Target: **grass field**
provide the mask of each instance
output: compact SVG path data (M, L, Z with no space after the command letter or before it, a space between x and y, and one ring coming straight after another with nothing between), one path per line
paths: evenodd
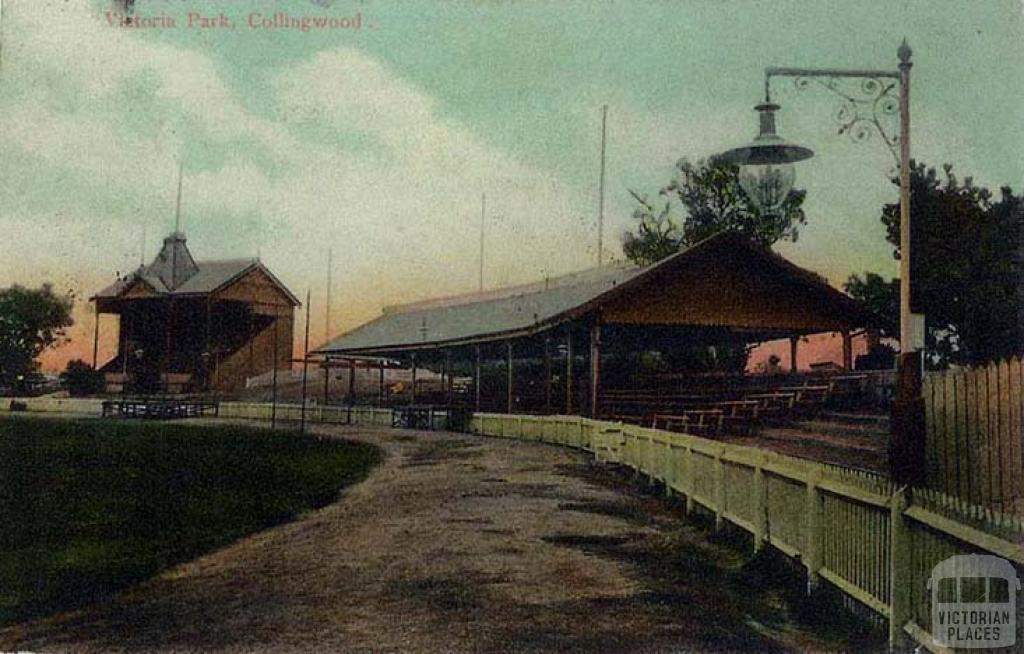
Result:
M0 625L84 603L253 532L289 520L301 512L330 503L344 486L363 478L380 457L373 447L235 426L190 426L178 424L0 418Z

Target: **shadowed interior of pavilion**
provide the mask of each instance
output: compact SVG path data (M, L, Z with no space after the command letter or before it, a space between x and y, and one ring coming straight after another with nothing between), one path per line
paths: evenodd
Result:
M850 340L854 334L884 328L880 318L818 276L733 232L723 232L648 267L608 266L529 285L387 308L380 316L314 351L329 360L367 354L401 361L413 371L411 384L385 387L382 382L373 394L348 394L349 402L396 404L429 403L467 406L479 411L578 414L710 434L721 432L746 433L762 424L811 415L833 403L856 404L864 398L867 375L853 374ZM744 358L730 364L736 352L757 343L789 337L793 349L800 337L825 332L843 334L845 366L828 374L788 373L754 376L743 371ZM440 373L441 381L426 385L415 382L417 369Z

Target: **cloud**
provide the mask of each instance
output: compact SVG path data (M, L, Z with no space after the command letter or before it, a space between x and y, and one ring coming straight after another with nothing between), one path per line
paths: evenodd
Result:
M203 161L186 158L183 214L192 249L199 259L260 255L294 290L323 287L327 248L334 248L336 306L346 306L337 327L350 327L383 305L420 296L471 290L476 287L480 194L488 193L487 285L531 280L585 267L586 249L574 245L590 237L579 217L584 200L553 171L522 163L467 126L445 116L438 101L373 58L353 48L335 48L286 65L264 69L263 78L253 79L266 103L256 110L227 83L217 60L201 52L147 39L134 31L110 28L102 17L75 3L40 2L13 6L6 28L20 35L5 53L4 84L10 92L0 102L6 122L0 138L26 185L1 196L11 236L5 245L8 265L0 269L0 285L73 269L86 296L138 260L140 221L149 224L149 257L173 218L176 163L194 149ZM75 333L76 340L92 340L84 312Z

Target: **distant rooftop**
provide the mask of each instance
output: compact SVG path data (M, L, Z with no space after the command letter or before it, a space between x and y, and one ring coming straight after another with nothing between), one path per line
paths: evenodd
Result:
M119 297L139 280L159 295L205 295L216 291L254 269L260 269L270 277L288 296L297 306L300 301L257 259L239 259L195 261L187 247L185 234L174 232L164 239L163 245L151 264L143 266L96 293L93 299L106 299Z

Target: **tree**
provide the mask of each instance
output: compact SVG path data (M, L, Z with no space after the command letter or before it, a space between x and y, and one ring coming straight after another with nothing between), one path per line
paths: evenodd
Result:
M0 385L12 387L17 384L18 379L36 370L38 357L45 351L66 341L66 329L73 324L71 313L74 298L71 294L59 295L54 292L52 286L48 283L35 290L16 285L0 290Z
M62 384L66 387L71 396L76 397L91 395L102 392L104 388L104 376L102 372L95 370L91 366L80 359L76 359L68 362L65 370L60 376Z
M1021 320L1024 315L1024 291L1021 236L1024 225L1024 199L1003 186L997 200L989 190L975 186L971 177L960 180L953 174L953 165L945 164L941 178L935 169L913 161L911 167L912 280L915 309L926 314L926 348L931 366L983 363L1019 352L1024 345ZM853 275L845 290L898 325L898 279L887 282L869 272L863 280ZM899 239L900 221L898 203L884 205L881 217L888 241L894 246L894 257L900 259Z
M798 229L806 220L802 207L806 191L791 189L779 211L773 214L762 213L740 187L737 166L714 160L698 160L695 165L685 158L677 163L678 176L658 192L666 200L659 209L646 197L629 190L638 205L633 212L636 229L623 235L623 251L629 260L640 265L650 265L721 231L729 230L736 231L765 246L770 246L780 240L798 240ZM660 354L674 367L694 370L741 371L745 369L750 349L745 342L732 342L710 347L703 344L675 345Z
M623 234L623 249L628 259L641 265L648 265L723 230L736 231L767 247L780 240L798 240L798 226L807 222L802 206L807 192L795 189L790 191L778 212L772 213L761 212L740 187L737 166L715 160L698 160L695 165L685 158L677 162L678 176L658 192L666 200L659 210L647 197L630 190L638 205L632 215L637 224L636 231ZM682 212L681 218L674 217L677 210ZM674 208L673 198L677 201L678 209Z

